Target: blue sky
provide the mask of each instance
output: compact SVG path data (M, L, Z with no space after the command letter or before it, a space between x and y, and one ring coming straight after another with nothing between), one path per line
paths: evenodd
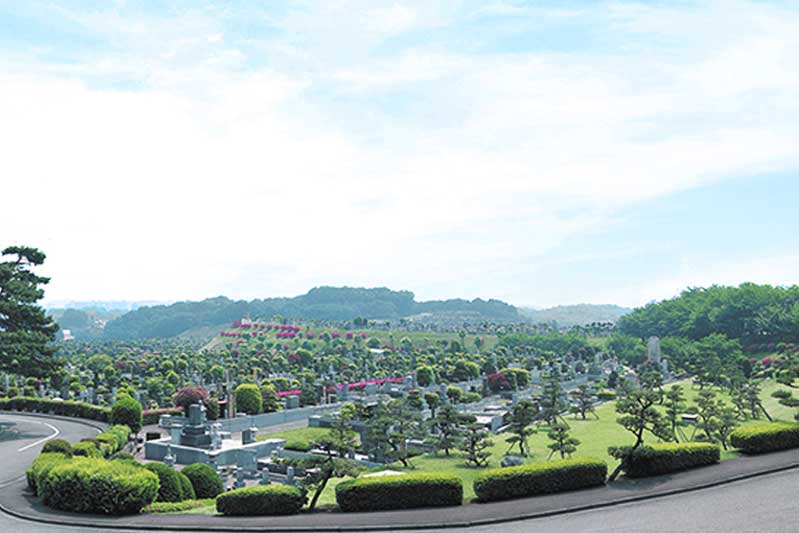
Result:
M224 294L238 299L297 294L317 285L385 286L413 290L419 298L496 297L516 304L541 306L583 302L635 305L671 296L688 286L749 281L794 284L799 266L794 209L799 161L799 5L788 1L632 2L411 1L284 2L0 2L0 171L3 194L16 200L0 209L0 242L33 244L48 252L49 300L78 299L179 300Z

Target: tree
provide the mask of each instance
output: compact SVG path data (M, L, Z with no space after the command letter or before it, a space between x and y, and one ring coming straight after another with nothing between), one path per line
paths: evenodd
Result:
M172 399L175 406L182 407L185 415L188 416L189 406L193 404L205 404L209 397L208 391L202 387L184 387L176 392Z
M424 400L431 412L431 418L435 418L436 414L436 410L441 403L441 399L440 395L434 392L424 392Z
M608 480L613 481L626 466L634 453L644 442L644 434L648 432L661 439L667 441L671 439L670 429L655 406L659 402L660 396L657 392L638 388L616 402L616 410L621 416L617 418L617 422L634 435L636 440L632 447L612 447L608 450L610 455L620 459L620 463L610 476Z
M49 278L36 275L33 271L34 267L42 265L46 255L34 247L12 246L3 250L0 256L11 256L10 260L0 262L0 370L29 376L46 377L58 369L59 365L53 356L56 350L55 346L51 344L59 328L37 303L45 295L42 286L49 282Z
M713 443L715 433L717 429L717 417L719 413L718 405L716 401L716 393L710 390L701 390L695 401L697 408L697 423L696 428L702 431L705 440Z
M308 475L301 482L304 488L314 491L309 506L309 510L314 510L318 500L331 478L348 476L355 477L359 474L359 467L347 457L356 446L356 434L347 420L336 415L334 421L327 436L312 442L312 447L321 451L325 454L321 456L311 456L304 459L302 464L308 469L313 469L317 471Z
M489 438L489 433L483 425L476 423L474 417L469 417L468 424L459 448L463 453L467 465L472 465L476 467L486 466L491 453L488 448L493 445L493 441Z
M559 453L561 458L570 457L576 450L580 443L578 439L569 435L570 428L567 424L560 422L551 426L547 435L549 439L553 441L548 447L551 451L549 455L548 460L556 453Z
M716 436L726 451L728 448L729 438L730 434L734 431L738 424L738 419L736 409L726 406L723 402L719 402L719 408L716 429Z
M514 403L511 409L510 418L510 422L508 426L508 432L513 435L505 440L511 444L506 453L510 453L515 446L518 445L520 454L526 457L529 457L529 447L527 441L530 436L536 431L531 427L535 419L535 406L528 400L521 400Z
M261 392L256 384L239 384L234 391L236 410L251 415L262 413L263 407Z
M460 438L463 432L463 425L466 419L451 405L444 405L439 411L437 416L432 419L432 424L437 433L438 448L444 450L446 456L450 456L450 450L457 447Z
M544 386L540 403L541 409L539 417L548 424L552 425L556 423L558 419L568 406L564 398L564 394L562 386L560 382L560 374L554 371Z
M273 385L269 384L265 384L260 387L263 412L268 413L275 412L280 409L280 400Z
M672 437L675 442L679 442L678 434L680 418L685 409L686 402L681 385L674 385L665 393L664 400L664 404L667 421L671 430Z
M421 365L416 370L416 381L420 387L426 387L432 384L434 379L435 375L434 371L432 367L425 365Z
M593 390L586 384L578 386L576 390L571 391L570 395L575 402L572 407L572 411L575 415L575 417L579 414L584 421L588 412L590 413L599 420L599 417L595 411L593 404L595 397Z
M111 408L111 416L110 421L112 425L124 425L128 426L135 436L142 428L142 407L140 403L133 398L125 394L118 394L117 398Z
M746 404L751 414L752 418L757 419L762 411L768 420L772 422L772 418L764 407L760 398L761 389L759 383L754 380L750 380L742 385L743 394Z

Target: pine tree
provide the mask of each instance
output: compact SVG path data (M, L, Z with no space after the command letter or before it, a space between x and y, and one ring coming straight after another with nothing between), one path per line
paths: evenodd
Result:
M518 445L520 454L526 457L529 455L528 437L535 433L535 429L531 427L535 419L535 408L529 400L522 400L513 404L510 416L510 422L508 426L508 432L513 435L505 440L511 445L506 453L510 453L514 447Z
M465 433L460 445L460 449L464 454L467 465L472 465L476 467L486 466L491 453L488 449L493 443L483 425L474 422L472 416L472 422L467 425Z
M553 442L547 446L551 450L548 459L549 461L554 453L559 453L561 458L570 457L576 450L580 443L579 440L569 435L570 427L564 423L557 423L551 426L547 435Z

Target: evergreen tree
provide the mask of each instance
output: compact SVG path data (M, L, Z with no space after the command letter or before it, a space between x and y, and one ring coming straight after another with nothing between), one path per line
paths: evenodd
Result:
M535 419L535 406L528 400L522 400L513 404L510 415L510 422L508 426L508 432L513 435L507 438L506 442L510 443L510 447L506 453L510 453L515 446L518 446L521 455L528 457L529 453L528 438L535 433L535 429L531 427Z
M19 246L11 246L2 251L1 257L11 256L10 260L0 261L0 370L30 376L46 377L58 369L59 365L53 356L56 350L52 342L59 328L37 303L45 295L42 286L49 282L49 278L36 275L33 271L34 267L42 265L45 259L45 254L35 248Z
M489 438L489 433L483 425L474 422L474 416L471 420L467 420L468 424L459 448L463 453L467 465L472 465L476 467L481 467L486 465L492 453L487 449L493 445L493 441Z
M599 417L596 413L593 404L595 398L594 391L586 384L578 386L576 390L571 391L570 395L575 403L574 404L571 409L575 416L580 415L584 421L588 412L596 418L599 419Z
M547 435L553 442L547 446L551 450L548 459L549 461L554 453L559 453L561 458L570 457L576 450L581 441L569 435L570 427L564 423L557 423L550 427Z
M347 458L356 445L356 435L348 421L337 415L327 436L312 443L313 448L324 451L324 455L318 456L311 456L303 459L303 465L311 472L301 480L301 484L306 490L313 491L313 495L309 504L309 511L314 509L320 496L331 478L349 476L354 477L359 474L359 469L354 461Z
M679 442L678 434L679 430L679 425L682 413L684 412L686 403L681 385L673 385L666 393L664 397L665 399L664 403L666 418L671 429L672 437L675 442Z
M463 415L458 412L454 406L447 404L440 409L437 416L432 421L433 428L436 432L438 448L445 451L445 455L450 456L450 449L457 448L463 433L463 426L466 420Z

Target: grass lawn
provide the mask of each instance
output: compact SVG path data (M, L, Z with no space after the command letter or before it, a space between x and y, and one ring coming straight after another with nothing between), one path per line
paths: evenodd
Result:
M285 439L287 442L285 447L290 450L303 451L309 451L311 447L310 443L321 438L326 436L330 430L326 428L306 427L274 433L258 435L256 440L277 439Z

